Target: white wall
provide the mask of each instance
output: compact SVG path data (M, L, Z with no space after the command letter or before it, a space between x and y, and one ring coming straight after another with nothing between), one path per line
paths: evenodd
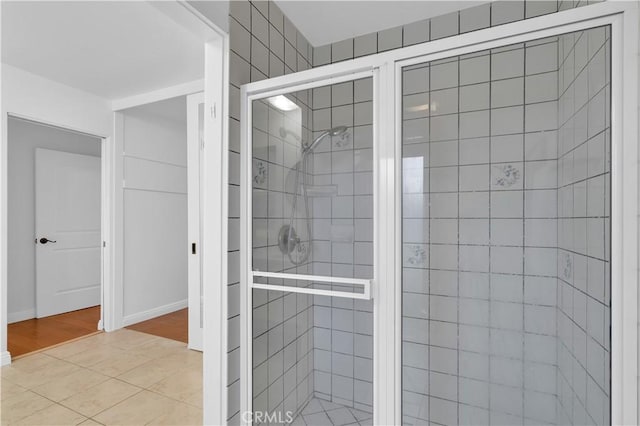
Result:
M122 274L123 286L123 324L128 325L183 308L187 306L187 261L188 251L187 228L187 188L186 99L182 97L177 100L170 100L123 111L122 201L123 245ZM172 102L174 107L164 108L158 104ZM181 112L181 116L176 119L169 116ZM181 108L176 108L175 102L181 102Z
M7 113L23 116L47 123L106 137L112 133L112 115L111 106L109 101L94 95L47 79L3 63L2 68L2 103L3 117Z
M44 126L18 119L9 119L8 173L8 322L10 323L35 317L35 293L36 289L35 266L35 148L44 148L86 155L100 156L100 139L47 126Z

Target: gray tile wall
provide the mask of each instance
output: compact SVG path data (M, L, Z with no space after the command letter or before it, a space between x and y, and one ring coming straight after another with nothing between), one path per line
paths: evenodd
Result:
M278 237L283 225L290 225L295 189L295 176L302 138L306 139L311 136L310 90L287 95L287 99L298 106L289 111L283 111L271 105L268 101L258 100L253 103L252 147L253 161L252 179L253 189L253 269L262 271L296 273L311 273L311 262L298 262L294 253L293 260L301 265L296 265L280 251ZM255 290L253 296L253 411L277 413L285 419L287 411L296 416L313 394L313 317L312 296L301 294ZM305 204L300 199L293 221L304 246L309 247L308 235L301 233L306 224L300 218L300 207ZM284 285L283 280L269 279L269 284Z
M560 9L588 3L584 1L579 2L550 0L507 0L485 4L429 19L419 21L405 25L353 38L322 46L315 46L313 50L313 67L342 61L451 36L556 12Z
M230 109L229 132L230 136L229 169L229 274L229 319L228 342L229 353L228 364L228 417L231 424L240 423L240 388L239 384L240 370L240 305L239 290L240 262L239 257L240 201L240 86L247 83L311 68L312 46L272 1L259 1L235 0L230 2L229 28L230 36ZM278 398L272 391L272 399L268 398L269 392L260 392L257 406L264 408L266 399L266 406L279 406L278 399L282 400L291 393ZM284 356L290 354L280 351L268 352L268 359L262 361L268 365L269 360L285 360ZM273 306L279 305L283 310L281 315L273 311L277 318L287 319L281 299L271 301ZM269 329L276 333L284 327L284 322L269 322ZM284 381L279 383L275 376L268 389L275 390L281 385L284 393ZM275 161L266 162L266 170L284 168ZM281 144L277 132L267 135L268 141L271 136L275 145ZM302 345L304 332L304 327L296 332ZM292 404L289 397L285 407L290 408ZM271 370L272 375L281 370ZM302 300L298 306L305 306ZM281 373L286 374L283 365ZM305 376L302 370L299 377Z
M598 28L583 32L565 35L560 38L558 55L560 66L558 83L560 96L558 112L559 121L558 202L558 345L558 419L561 424L589 424L604 425L610 422L610 282L610 53L609 28Z
M556 289L556 249L557 38L530 42L414 66L403 71L403 416L405 424L496 424L555 423L556 345L555 297Z
M313 155L313 184L319 188L333 188L331 196L313 197L314 248L313 271L318 275L373 279L373 156L372 106L373 82L370 78L313 89L313 133L316 138L331 127L347 126L347 134L327 139L317 147ZM317 397L372 413L373 397L372 333L373 323L373 304L369 301L356 301L338 298L314 297L314 389Z

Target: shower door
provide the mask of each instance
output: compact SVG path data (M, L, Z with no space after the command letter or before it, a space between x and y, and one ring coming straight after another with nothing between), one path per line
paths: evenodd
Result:
M243 196L246 219L242 240L246 248L242 295L245 368L243 422L256 424L286 422L298 419L327 425L336 417L371 425L373 414L373 316L372 284L376 275L376 221L375 208L376 151L374 124L374 71L368 71L328 82L316 81L301 87L249 97L245 118L252 125L246 136L243 176L247 191Z
M611 294L610 266L611 156L611 115L610 26L602 26L434 60L411 60L399 68L402 87L401 100L402 237L401 304L402 425L432 424L610 424Z

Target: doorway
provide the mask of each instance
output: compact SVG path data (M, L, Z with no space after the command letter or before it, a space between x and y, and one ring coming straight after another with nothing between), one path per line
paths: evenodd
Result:
M9 117L8 122L8 230L8 346L18 356L97 332L101 315L102 273L102 157L102 138L15 117Z
M124 295L123 322L128 328L188 343L190 349L202 350L201 298L202 294L200 258L201 249L200 178L200 154L203 131L202 108L202 93L172 97L120 110L116 113L123 147L123 181L122 196L123 250L117 256L122 261ZM201 102L194 104L194 96ZM190 299L198 301L191 304Z

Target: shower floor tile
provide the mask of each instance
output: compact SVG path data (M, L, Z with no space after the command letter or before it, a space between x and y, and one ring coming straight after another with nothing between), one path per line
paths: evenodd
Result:
M316 398L312 398L303 409L300 415L297 416L292 423L294 425L319 426L333 426L356 425L368 426L372 425L372 414L335 403Z

